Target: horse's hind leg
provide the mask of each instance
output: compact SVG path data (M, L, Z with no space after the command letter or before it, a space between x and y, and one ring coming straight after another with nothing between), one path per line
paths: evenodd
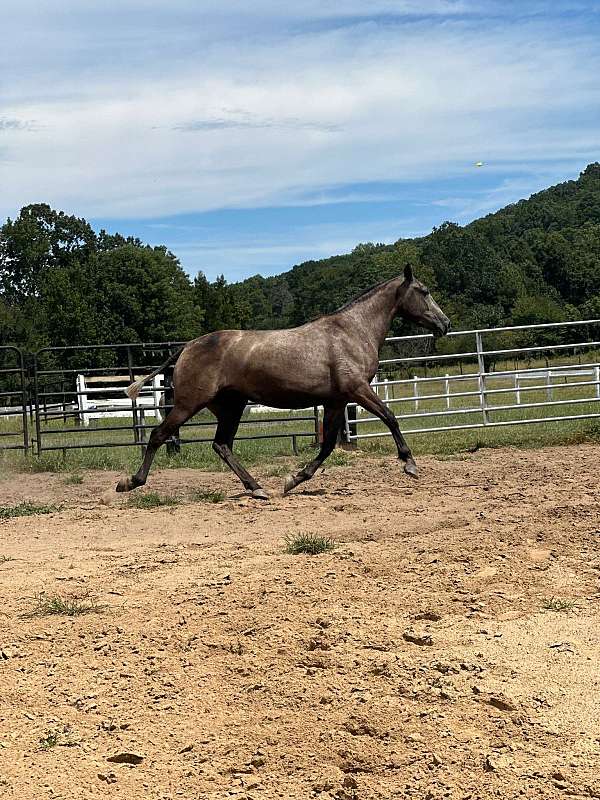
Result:
M186 407L175 405L160 425L153 429L146 447L144 458L139 470L130 477L123 478L117 483L116 492L123 492L130 491L145 484L148 473L157 451L170 437L177 434L179 427L198 411L201 407L195 407L191 410Z
M213 449L238 477L244 486L255 499L269 499L268 495L248 471L243 466L232 452L233 443L245 407L247 402L246 398L239 395L228 395L209 405L210 410L214 413L218 421L215 437L212 445Z
M335 447L338 435L342 427L344 419L344 406L333 407L325 408L324 415L323 428L324 436L320 451L314 460L308 464L295 475L289 475L284 483L284 494L286 494L302 482L310 479L321 465L331 453Z

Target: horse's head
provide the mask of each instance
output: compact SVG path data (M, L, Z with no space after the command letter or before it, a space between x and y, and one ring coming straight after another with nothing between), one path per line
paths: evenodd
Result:
M404 280L398 291L398 300L397 313L403 317L433 332L436 337L445 335L450 331L451 325L450 321L434 300L426 286L414 277L412 268L408 263L404 271Z

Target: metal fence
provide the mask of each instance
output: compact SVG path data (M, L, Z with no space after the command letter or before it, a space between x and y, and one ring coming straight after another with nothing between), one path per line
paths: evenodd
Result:
M35 429L32 444L37 454L49 451L64 451L84 448L145 446L150 431L172 407L172 367L160 379L146 386L136 400L127 399L123 391L129 383L151 372L184 342L163 342L71 347L46 347L33 356L32 404L34 409ZM288 439L295 453L299 439L309 438L315 441L318 436L318 408L302 412L288 412L244 413L237 440ZM180 445L212 442L216 421L208 411L203 411L182 426L179 439L171 442L171 450L178 450ZM247 412L255 410L250 403Z
M437 343L438 351L433 353L431 335L387 338L373 389L395 413L405 433L424 433L600 418L600 320L581 321L455 332ZM17 347L0 347L0 448L39 453L89 448L138 447L143 450L150 431L172 404L172 369L144 388L138 400L130 401L122 392L129 383L150 372L183 342L165 342L44 348L28 358L31 368L25 369L25 356ZM318 442L320 427L319 408L296 411L278 411L250 404L241 421L239 440L288 439L295 453L299 440ZM347 443L390 435L379 420L351 403L346 410L344 438ZM168 443L171 452L181 445L212 442L216 420L205 410L183 426L179 440Z
M386 347L397 354L380 360L380 373L372 385L379 396L394 412L404 433L424 433L553 422L600 417L600 320L581 321L453 332L443 342L444 351L431 353L432 335L386 338ZM350 404L346 410L345 437L348 442L391 435L375 416L362 414L356 404ZM531 339L541 343L530 344Z

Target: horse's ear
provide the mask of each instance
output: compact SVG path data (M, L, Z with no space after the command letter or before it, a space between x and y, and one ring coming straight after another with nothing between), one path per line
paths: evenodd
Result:
M407 263L404 269L404 276L407 283L411 283L413 280L413 272L410 263Z

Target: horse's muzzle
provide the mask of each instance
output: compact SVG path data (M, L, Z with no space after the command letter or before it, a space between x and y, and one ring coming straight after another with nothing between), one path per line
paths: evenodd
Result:
M440 338L448 334L451 329L451 324L448 318L444 317L444 319L440 320L436 320L436 326L433 332L435 338Z

